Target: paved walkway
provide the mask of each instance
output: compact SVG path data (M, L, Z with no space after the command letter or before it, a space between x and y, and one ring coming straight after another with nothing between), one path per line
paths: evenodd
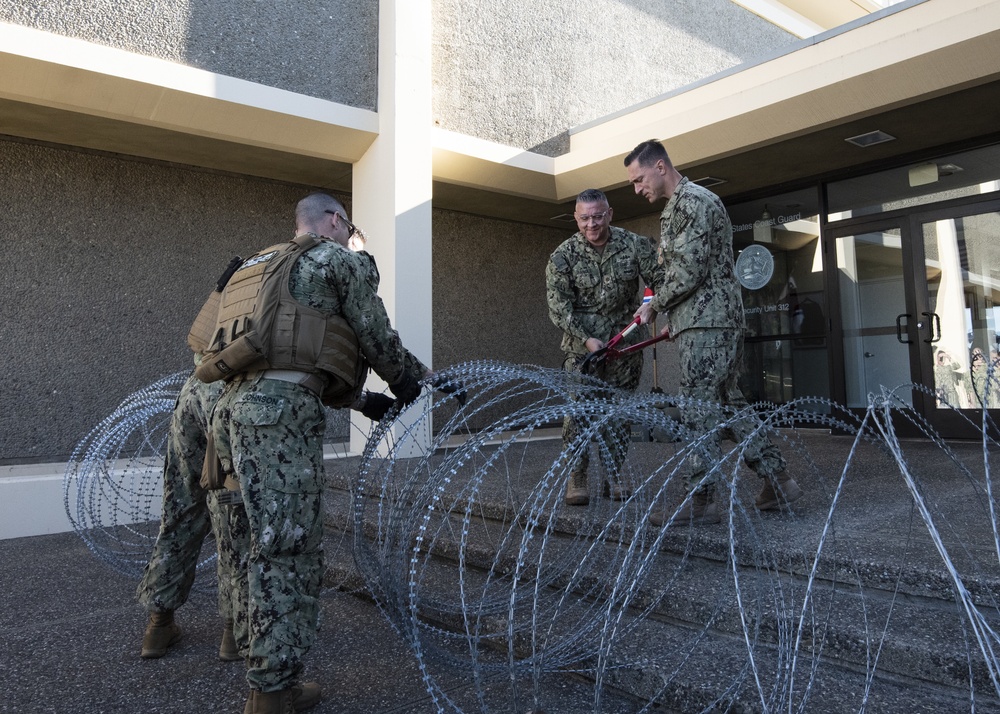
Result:
M136 714L241 713L247 692L243 662L222 662L216 657L221 629L214 594L196 593L176 616L184 631L184 639L160 660L142 660L138 653L147 615L134 599L135 581L117 574L94 557L74 533L0 540L0 711L4 714L108 714L114 712ZM329 589L322 598L322 629L307 659L306 678L321 683L325 698L313 711L317 714L410 714L439 711L426 690L415 658L370 599ZM557 694L545 710L547 714L588 711L591 686L561 676L546 690ZM457 676L445 686L456 700L470 707L475 690L468 680ZM637 706L611 696L609 711L636 711Z
M0 540L0 713L134 713L241 712L247 691L242 662L224 663L216 657L221 629L214 594L197 593L177 615L186 637L163 660L143 660L138 656L146 615L134 599L135 582L100 562L74 533ZM322 599L322 630L307 660L306 678L320 682L325 696L315 713L394 713L439 711L427 691L415 657L371 601L362 596L329 589ZM870 451L860 454L842 514L840 536L854 540L862 552L892 554L892 544L914 539L912 501L890 459ZM915 442L906 446L938 511L949 515L945 538L978 552L975 560L997 565L991 533L982 523L968 506L983 496L933 444ZM806 437L808 454L819 466L824 478L805 477L810 496L803 500L803 516L786 524L790 531L824 518L831 494L820 495L824 488L835 486L852 441L817 432ZM592 686L567 676L553 677L546 690L551 699L543 704L547 714L589 711ZM474 686L459 673L441 684L465 711L477 711ZM603 711L637 712L636 703L609 692ZM982 466L981 446L963 443L956 447L966 462ZM936 559L927 535L915 535L928 549L910 557ZM511 711L528 712L531 702L526 702Z

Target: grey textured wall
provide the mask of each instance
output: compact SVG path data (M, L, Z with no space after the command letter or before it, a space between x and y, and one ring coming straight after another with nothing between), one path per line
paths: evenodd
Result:
M0 462L58 461L127 395L162 376L191 366L183 337L202 300L228 259L292 234L291 209L307 188L10 141L0 141L0 232L8 249L8 271L0 286L4 315L0 330L6 365L4 389L0 391ZM434 0L434 110L437 123L449 129L553 154L560 152L570 128L775 49L794 38L725 0L593 0L584 11L564 0L458 2ZM276 0L194 0L187 2L0 0L0 20L71 36L355 106L375 109L377 62L377 0L337 0L289 4ZM550 252L571 233L437 210L434 214L434 364L439 367L466 360L489 359L554 366L561 363L558 330L547 320L543 268ZM332 421L332 435L346 435L346 422L340 414Z
M0 287L4 316L0 329L6 376L0 395L0 463L59 461L127 396L165 375L191 367L191 354L184 342L189 326L207 293L232 255L249 253L293 234L292 209L309 188L11 141L0 141L0 236L7 247L7 274ZM543 269L550 252L571 233L488 219L438 209L434 213L434 365L440 367L471 360L491 359L556 367L560 364L559 333L547 318ZM329 439L343 439L349 431L344 413L330 413Z
M0 140L0 232L7 254L0 295L4 316L0 328L5 374L0 395L0 462L56 461L67 457L76 443L127 395L166 375L193 366L185 338L193 317L229 259L293 235L293 204L308 192L306 188Z
M442 128L556 156L567 148L567 130L734 66L772 53L798 39L728 0L591 0L581 3L558 0L477 0L434 0L433 105L435 123Z
M72 37L291 91L366 109L377 109L377 40L378 0L230 0L171 0L164 2L133 0L0 0L0 21Z
M437 368L460 361L489 359L554 367L561 365L560 333L547 317L544 272L549 255L571 232L483 218L461 213L436 210L433 215L434 363Z
M560 333L547 316L544 270L551 251L572 233L507 221L493 220L462 213L437 210L433 213L434 364L436 368L473 360L491 360L556 368L561 365ZM485 428L523 404L506 402L504 410L488 409L477 413L468 423L470 429Z

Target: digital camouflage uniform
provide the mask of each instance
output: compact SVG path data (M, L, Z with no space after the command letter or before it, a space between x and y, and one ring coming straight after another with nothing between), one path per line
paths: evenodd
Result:
M227 513L233 506L219 506L217 494L201 487L201 481L210 416L222 389L223 383L204 384L192 374L182 386L172 414L166 446L163 482L163 502L160 531L137 591L138 600L151 612L174 611L186 602L194 581L203 541L211 528L214 533L218 550L219 610L224 620L233 620L238 647L246 648L246 630L239 625L246 619L241 587L233 587L246 567L240 557L245 548L238 540L247 538L245 531L232 533Z
M226 386L213 416L212 425L222 469L238 478L251 534L248 561L250 638L247 680L252 688L264 692L284 690L296 683L304 659L315 638L320 590L324 573L322 493L325 483L322 443L325 431L325 412L319 396L304 386L261 377L260 373L236 375ZM427 369L403 347L377 294L378 276L371 259L325 240L298 258L289 278L289 289L294 299L329 314L341 314L357 335L363 356L378 375L391 384L398 381L406 369L417 380Z
M664 284L651 301L652 308L665 317L668 328L679 348L680 362L679 395L723 407L727 413L745 408L748 404L737 383L743 359L744 316L741 291L734 270L731 223L720 197L684 177L661 213L660 259L665 269ZM761 477L770 477L784 470L785 462L779 451L759 429L759 419L749 416L734 423L729 434L735 441L746 441L745 463ZM682 422L699 435L710 431L723 416L718 408L682 408ZM722 452L717 438L706 446L703 453L689 458L691 488L705 477L707 466L722 461ZM705 485L717 480L710 474Z
M639 295L643 283L655 289L662 284L663 272L650 239L617 227L610 227L611 234L601 253L591 246L582 233L576 233L553 252L546 267L547 300L550 320L563 331L561 347L564 353L564 369L578 374L583 360L589 352L584 342L592 336L606 342L630 323L640 300ZM603 364L597 375L613 386L632 391L639 385L644 358L641 352ZM620 472L630 439L629 423L617 423L601 431L601 443L608 446L610 463L605 463L608 478L615 479ZM583 427L570 417L565 417L562 432L564 447L573 444ZM586 473L589 465L589 449L584 449L570 470ZM634 331L618 345L624 347L641 341L646 334L644 327Z

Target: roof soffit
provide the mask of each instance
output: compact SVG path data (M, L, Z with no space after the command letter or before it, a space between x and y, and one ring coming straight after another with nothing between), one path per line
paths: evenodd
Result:
M653 136L666 141L678 166L703 164L960 89L990 82L1000 76L1000 4L992 0L927 0L845 32L828 36L778 58L728 73L572 132L570 152L556 158L434 130L434 179L437 183L553 203L563 202L588 186L610 187L623 177L621 159L638 142ZM297 179L315 184L325 161L340 174L365 153L379 131L377 114L82 42L0 23L0 114L19 136L262 175L278 166L281 180L296 180L296 161L306 167Z

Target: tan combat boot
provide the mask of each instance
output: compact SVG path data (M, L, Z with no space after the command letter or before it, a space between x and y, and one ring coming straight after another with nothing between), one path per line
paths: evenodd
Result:
M312 682L297 684L290 688L273 692L261 692L251 689L243 714L294 714L311 708L317 704L321 697L321 690L318 683Z
M224 661L236 661L242 659L238 650L235 639L233 628L233 620L227 619L224 624L224 629L219 650L219 658Z
M692 494L690 498L677 512L669 527L681 527L691 525L698 525L717 524L721 520L717 505L714 500L714 492L710 489L699 489ZM672 513L671 509L665 509L657 513L652 513L648 522L655 527L661 527L669 520Z
M570 475L567 485L565 496L565 503L568 505L577 505L586 506L589 502L587 475L585 472L577 471L573 471Z
M151 612L148 624L143 636L141 658L159 658L165 655L169 647L179 642L182 636L181 628L174 621L174 614L172 610L163 612Z
M801 497L804 492L786 472L782 472L770 478L766 477L762 479L764 483L762 490L756 500L756 506L760 511L780 510Z

